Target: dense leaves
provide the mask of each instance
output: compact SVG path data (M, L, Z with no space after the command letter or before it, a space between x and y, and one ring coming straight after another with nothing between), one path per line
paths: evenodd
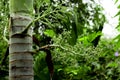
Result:
M5 55L4 54L6 53L7 49L7 45L8 45L6 41L6 36L8 39L8 35L5 35L9 33L7 32L8 24L8 12L9 14L8 5L8 0L1 0L0 3L0 37L1 35L0 40L0 76L1 74L0 79L2 80L6 80L6 75L8 75L8 60L8 56L6 56L7 59L4 60Z
M93 0L89 0L88 2L85 2L85 0L34 0L34 9L35 11L33 23L33 31L34 29L33 36L33 50L37 52L34 56L34 79L37 80L48 80L53 78L53 80L115 80L113 79L118 80L120 79L120 72L119 68L120 68L119 60L120 35L118 35L115 39L111 40L103 40L105 39L99 40L102 35L102 30L106 19L102 11L104 9ZM8 25L8 15L9 11L8 6L8 0L1 0L0 3L0 37L1 42L0 45L0 62L3 63L4 57L6 58L3 65L1 65L0 70L0 80L5 80L5 79L8 75L8 56L4 55L7 51L7 45L8 34L9 30ZM119 17L119 12L115 15ZM116 0L117 4L118 0ZM119 24L118 27L119 29Z
M56 37L54 37L55 42L56 41L53 45L55 46L54 50L52 50L53 61L54 65L54 74L53 79L56 80L56 79L59 80L98 80L96 79L100 80L119 79L119 66L120 68L119 61L119 57L114 54L116 51L114 49L115 45L110 41L108 42L104 40L103 39L97 47L91 46L86 46L80 42L77 42L76 45L72 46L67 43L65 39L70 36L69 32L65 32L65 33ZM39 72L38 74L40 77L41 80L43 76L42 76L43 74L47 76L48 76L48 73L45 72L48 72L43 70L46 70L46 65L41 65L43 64L47 64L45 62L45 56L41 51L41 54L39 56L41 58L37 58L38 57L37 55L36 60L35 62L36 66L35 67L35 69L39 69L37 72ZM36 62L36 61L41 60L38 62ZM47 80L48 78L49 77L45 78ZM39 64L39 66L39 67L38 66L37 64ZM42 56L43 54L44 56ZM39 63L41 63L40 65ZM57 46L58 45L60 46Z

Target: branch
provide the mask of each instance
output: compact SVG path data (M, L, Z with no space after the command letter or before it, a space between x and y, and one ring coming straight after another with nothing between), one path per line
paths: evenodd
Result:
M58 11L54 11L50 12L39 17L38 17L29 23L23 31L19 32L20 33L22 34L27 33L28 30L33 23L46 16L52 13L56 12Z
M75 54L75 52L73 51L71 51L67 49L62 46L53 44L49 45L49 44L41 47L37 50L36 51L36 52L48 49L48 48L57 47L63 49L63 50L71 52Z

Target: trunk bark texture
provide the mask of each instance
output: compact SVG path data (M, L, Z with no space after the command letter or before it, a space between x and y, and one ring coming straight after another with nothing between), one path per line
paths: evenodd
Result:
M10 11L10 35L9 33L10 37L9 44L10 44L9 49L9 80L33 80L33 57L31 53L32 53L32 28L30 27L27 32L28 33L19 33L24 30L28 24L32 21L32 17L31 15L33 11L33 0L10 0L10 7L9 5Z

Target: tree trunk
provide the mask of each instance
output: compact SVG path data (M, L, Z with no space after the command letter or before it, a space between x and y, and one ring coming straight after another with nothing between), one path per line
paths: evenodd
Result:
M9 44L10 44L9 49L9 80L33 80L33 57L31 53L32 53L32 28L30 27L27 32L28 33L21 33L32 20L32 16L31 15L33 11L33 0L10 0L10 7L9 5L10 11L10 35L9 33L10 37Z

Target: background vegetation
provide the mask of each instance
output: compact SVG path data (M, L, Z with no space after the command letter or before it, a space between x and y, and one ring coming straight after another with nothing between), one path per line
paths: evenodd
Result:
M109 40L99 38L102 36L102 31L104 24L106 20L105 16L102 12L104 9L93 0L88 1L90 2L84 2L84 0L34 0L34 11L35 9L34 19L38 19L37 20L34 24L33 31L34 29L33 38L34 43L33 45L33 49L34 51L38 50L34 56L34 70L35 74L34 76L35 80L49 80L49 78L53 77L53 80L114 80L112 79L119 80L120 78L120 65L119 60L120 60L119 56L120 46L120 35L113 39ZM9 17L8 0L1 0L0 3L0 41L1 39L0 46L0 61L1 65L0 70L0 80L4 80L7 79L8 73L8 58L6 52L7 54L8 44L7 39L9 39L8 35L9 29L8 25ZM119 11L116 15L116 16L120 16L120 12ZM119 29L120 26L120 22L117 27ZM118 5L118 9L120 8ZM53 75L53 71L54 69L54 73ZM116 0L117 3L118 0Z

